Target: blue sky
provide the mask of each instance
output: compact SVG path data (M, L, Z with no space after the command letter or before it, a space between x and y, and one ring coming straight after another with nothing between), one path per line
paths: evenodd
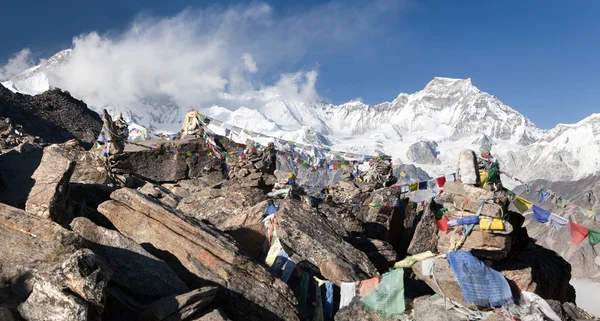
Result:
M474 85L498 97L505 103L521 112L542 128L550 128L559 123L574 123L594 112L600 112L600 61L600 1L591 0L571 1L498 0L474 1L425 0L391 1L382 0L365 2L278 1L268 2L272 12L267 18L276 21L272 28L282 29L281 33L261 31L261 37L273 37L273 42L257 41L262 47L251 51L258 66L252 83L270 83L276 81L280 74L313 69L318 70L317 92L331 102L338 103L359 97L368 104L392 100L399 92L416 92L435 76L471 78ZM160 18L176 15L186 8L202 14L207 6L216 12L225 10L230 6L247 6L238 2L188 1L179 0L167 1L141 0L115 1L69 1L12 1L4 4L0 13L1 29L0 64L4 64L14 54L24 48L30 48L34 58L46 58L59 50L72 47L72 37L95 31L102 35L118 38L140 14ZM240 34L230 30L228 38L252 43L252 29Z

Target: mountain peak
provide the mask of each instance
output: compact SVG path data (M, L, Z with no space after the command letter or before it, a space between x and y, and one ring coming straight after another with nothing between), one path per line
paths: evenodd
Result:
M461 79L442 77L434 77L425 87L423 90L424 92L440 94L453 92L460 91L479 91L475 86L473 86L470 78L465 79Z

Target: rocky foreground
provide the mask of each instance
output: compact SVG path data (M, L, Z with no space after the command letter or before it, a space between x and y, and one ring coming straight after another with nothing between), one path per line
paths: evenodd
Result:
M75 140L47 146L33 138L2 149L0 164L4 169L20 168L19 164L30 164L28 170L2 171L1 188L13 197L0 199L0 320L428 320L596 320L574 304L576 293L570 285L571 265L553 251L539 246L529 237L522 215L509 211L509 195L448 181L441 196L422 204L411 203L399 189L343 181L330 188L322 204L316 207L307 194L274 200L279 207L268 225L263 222L268 193L287 180L287 174L272 170L259 155L242 159L236 155L240 147L224 139L220 141L230 156L225 161L198 152L208 150L204 140L152 141L126 146L124 154L116 157L110 173L97 152L90 152ZM495 310L468 303L444 256L456 246L475 255L506 278L516 303ZM393 268L403 269L405 313L390 315L366 307L361 300L365 293L359 289L340 310L341 286L385 277ZM458 228L439 229L439 213L450 220L480 214L480 218L505 218L503 231L491 231L475 226L469 234ZM288 272L275 269L268 255L276 246L286 253L293 266ZM405 258L432 251L433 271L425 271L423 260L406 264ZM494 205L480 207L480 198L494 200ZM332 296L333 305L323 304L323 298ZM201 156L185 156L194 151Z

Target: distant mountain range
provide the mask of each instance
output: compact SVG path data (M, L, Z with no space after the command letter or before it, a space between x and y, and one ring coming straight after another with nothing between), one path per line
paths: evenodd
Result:
M456 79L436 77L422 90L412 94L401 93L392 101L370 106L358 101L337 105L322 102L290 101L274 91L258 90L235 96L223 92L215 105L195 108L204 114L240 127L289 140L358 153L372 154L383 153L390 154L398 163L414 163L433 176L454 172L459 151L468 148L478 150L482 147L491 148L492 153L500 160L503 169L524 180L544 179L552 181L566 181L580 179L600 172L600 114L594 114L575 124L560 124L550 130L539 129L528 119L492 95L481 91L471 83L471 79ZM87 103L95 112L107 107L111 113L121 112L133 122L147 128L177 131L187 110L177 105L171 97L141 97L134 103L123 105L108 104L101 106L94 105L95 97L87 97L67 88L61 88ZM2 84L12 91L33 95L61 85L60 77L69 77L60 71L69 61L73 51L65 49L39 65L29 69Z

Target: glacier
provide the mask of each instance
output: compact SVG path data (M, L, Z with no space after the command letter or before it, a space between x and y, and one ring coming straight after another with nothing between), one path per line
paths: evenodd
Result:
M152 130L177 131L186 112L193 107L205 115L242 128L279 138L332 149L364 154L384 153L392 156L396 164L415 164L434 177L454 172L460 150L487 148L499 159L502 169L523 180L545 179L550 180L577 180L600 172L600 114L593 114L575 124L559 124L551 130L540 129L530 120L492 95L482 91L472 84L471 79L434 78L421 90L412 94L401 93L391 101L370 105L357 101L336 105L323 101L301 101L285 97L275 89L267 87L236 95L222 91L212 106L178 106L172 98L166 95L140 95L136 101L124 104L106 101L107 93L91 90L82 93L61 87L61 77L69 77L60 71L68 63L73 51L69 49L59 53L3 83L11 91L34 95L56 87L69 91L73 96L86 102L90 108L98 112L105 108L113 114L122 113L129 121Z

